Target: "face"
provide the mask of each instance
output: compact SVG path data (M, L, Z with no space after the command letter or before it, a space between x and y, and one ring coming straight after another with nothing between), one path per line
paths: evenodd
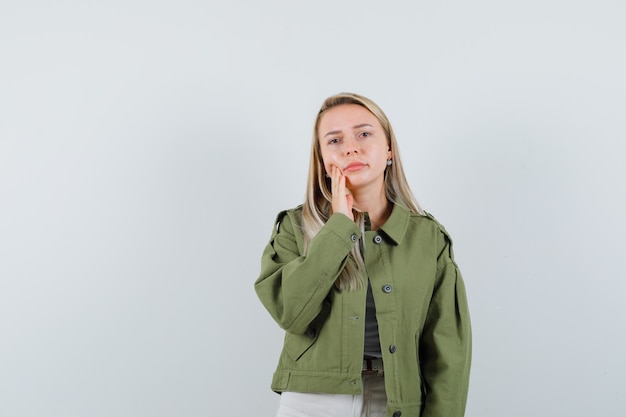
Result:
M387 160L392 157L384 130L376 117L364 107L356 104L343 104L331 108L324 113L319 121L318 134L321 154L326 172L330 173L333 165L338 167L346 178L346 186L351 190L367 186L383 186L385 169L387 168Z

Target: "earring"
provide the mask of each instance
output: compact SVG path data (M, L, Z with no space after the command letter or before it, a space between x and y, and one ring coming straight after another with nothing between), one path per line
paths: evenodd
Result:
M388 159L386 163L388 165L386 166L391 166L393 162L392 163L392 159Z

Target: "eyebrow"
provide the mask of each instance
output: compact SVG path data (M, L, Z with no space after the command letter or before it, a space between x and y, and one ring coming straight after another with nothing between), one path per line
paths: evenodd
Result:
M374 127L370 124L366 123L361 123L363 124L360 124L353 126L353 129L357 129L365 127ZM333 135L340 133L341 133L341 130L336 130L326 133L323 137L325 138L326 136Z

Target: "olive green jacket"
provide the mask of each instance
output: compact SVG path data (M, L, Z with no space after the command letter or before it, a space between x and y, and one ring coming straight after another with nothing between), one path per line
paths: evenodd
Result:
M378 231L365 231L363 235L356 224L343 214L333 214L310 243L308 253L303 256L302 211L301 207L279 213L270 241L262 254L261 273L254 285L259 298L274 319L286 332L283 349L271 386L277 392L285 391L348 394L360 394L364 343L366 288L354 291L340 291L334 284L354 245L363 237L366 272L372 286L384 365L388 417L462 417L464 413L468 390L471 355L471 328L463 280L453 257L451 240L444 228L430 216L417 215L396 204L387 222Z

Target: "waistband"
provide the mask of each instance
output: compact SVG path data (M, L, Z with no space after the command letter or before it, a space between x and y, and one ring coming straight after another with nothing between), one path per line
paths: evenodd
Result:
M383 362L382 358L372 357L364 357L363 361L362 374L365 375L371 375L376 374L380 376L384 376L384 371Z

